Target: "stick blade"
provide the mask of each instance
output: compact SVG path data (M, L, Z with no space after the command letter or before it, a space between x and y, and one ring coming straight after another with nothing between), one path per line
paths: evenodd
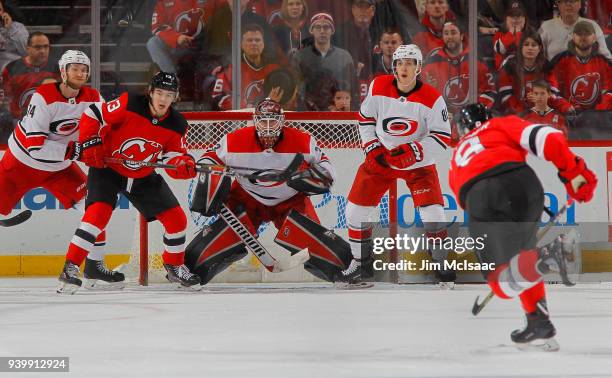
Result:
M7 227L9 227L17 225L22 223L28 220L32 215L32 211L30 210L26 210L11 218L0 220L0 226Z

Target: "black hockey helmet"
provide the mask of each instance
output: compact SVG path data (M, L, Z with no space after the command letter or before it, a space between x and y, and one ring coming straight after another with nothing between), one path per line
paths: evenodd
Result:
M491 111L482 104L478 103L473 104L469 104L462 108L459 115L458 124L460 131L462 135L467 133L493 117Z
M176 74L160 71L152 77L149 86L149 92L157 88L174 92L176 92L176 96L178 97L179 89L180 85L179 80Z

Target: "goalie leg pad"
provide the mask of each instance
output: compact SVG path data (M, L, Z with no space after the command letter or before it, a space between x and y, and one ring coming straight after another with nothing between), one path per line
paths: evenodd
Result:
M185 258L185 263L192 272L200 276L202 284L206 284L218 274L235 262L246 256L247 252L246 245L227 224L223 219L219 218L211 225L205 228L191 241L186 249ZM252 225L244 210L237 212L238 218L251 230Z
M231 177L225 176L200 173L194 194L191 209L193 211L201 213L205 216L209 217L215 215L219 212L222 203L224 203L230 193L231 183Z
M311 257L305 264L305 269L314 275L325 280L333 282L350 263L352 256L349 244L331 230L329 230L305 216L294 210L292 210L286 218L275 238L275 242L289 250L293 254L307 248Z

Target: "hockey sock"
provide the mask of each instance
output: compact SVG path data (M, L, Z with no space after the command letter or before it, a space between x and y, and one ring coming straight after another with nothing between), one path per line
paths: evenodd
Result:
M186 238L187 219L185 214L181 208L178 205L177 207L167 210L157 215L157 219L161 222L165 229L165 233L163 238L164 250L162 257L164 264L177 265L182 265L184 262L184 253Z
M531 313L537 310L537 304L541 299L545 298L545 286L543 281L540 281L539 283L532 287L522 292L519 296L522 306L526 313Z
M96 239L93 250L92 249L87 257L92 260L99 261L103 260L105 255L106 235L105 231L101 232Z
M348 226L348 236L352 254L355 259L360 259L368 257L370 254L370 248L372 237L372 227L369 221L370 216L375 209L375 207L358 205L348 201L346 209L346 214Z
M372 238L372 228L362 228L362 229L349 225L348 230L348 234L349 242L352 254L355 259L361 259L367 257L368 253L363 252L371 242Z
M77 265L81 265L87 256L94 248L96 241L106 227L111 217L113 209L110 205L102 202L97 202L90 205L85 212L81 222L72 239L67 252L66 259Z
M432 259L436 262L443 263L447 259L448 255L448 251L443 248L444 239L449 236L446 228L435 231L426 231L425 235L428 240L428 243L431 242L431 244L428 244Z
M496 270L489 275L488 280L489 285L494 293L499 297L504 299L513 298L542 282L542 275L536 268L538 260L538 253L536 249L523 251L513 257L508 264L503 264L497 267Z

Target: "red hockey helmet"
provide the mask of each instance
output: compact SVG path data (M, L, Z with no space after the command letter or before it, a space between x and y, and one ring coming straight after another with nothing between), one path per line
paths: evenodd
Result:
M257 104L253 118L254 123L258 139L261 144L265 149L272 148L277 142L280 137L284 123L284 117L282 113L282 109L279 103L268 98L266 98Z

